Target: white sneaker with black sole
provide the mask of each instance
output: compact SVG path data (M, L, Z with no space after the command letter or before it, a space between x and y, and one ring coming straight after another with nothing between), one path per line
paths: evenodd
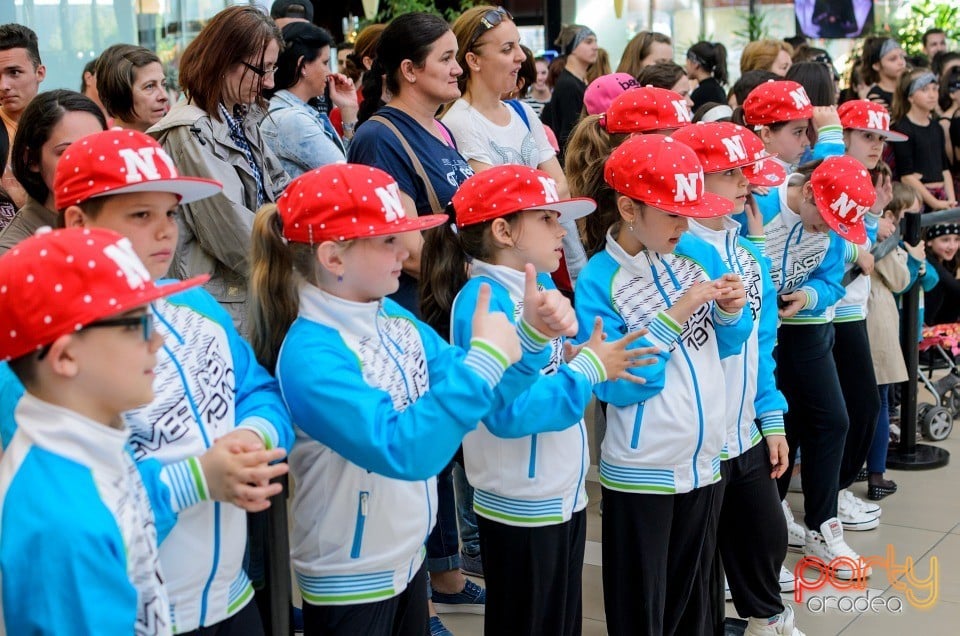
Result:
M795 576L793 572L781 564L779 579L779 585L781 593L792 593L795 589Z
M882 516L882 510L880 506L874 502L868 501L858 497L852 493L849 489L844 489L839 492L839 497L844 497L853 505L865 514L878 517L878 518Z
M869 514L865 512L863 507L858 504L858 499L851 494L847 495L848 491L841 491L838 497L837 517L842 524L844 529L852 531L866 531L874 529L879 526L879 516L875 514Z
M786 500L782 500L782 507L787 527L788 549L794 552L802 553L804 548L805 540L805 528L796 521L789 504Z
M794 611L791 606L786 605L782 613L770 618L756 618L752 617L748 619L744 636L804 636L803 632L796 628Z
M822 523L819 531L807 530L804 551L806 557L818 557L822 562L822 567L828 570L838 579L843 580L864 579L872 574L872 567L863 560L845 541L843 537L843 527L838 518L832 518ZM841 557L845 557L839 564L836 560Z

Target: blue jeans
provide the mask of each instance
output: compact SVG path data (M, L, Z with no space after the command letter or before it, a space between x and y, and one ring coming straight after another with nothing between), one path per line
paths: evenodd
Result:
M886 468L886 461L889 442L889 431L890 427L889 412L889 396L892 384L884 384L878 386L881 406L877 420L876 428L867 458L867 468L869 473L884 473Z
M453 471L453 480L456 497L458 515L457 519L460 535L462 552L468 556L475 557L480 554L479 534L476 515L473 509L474 491L467 478L465 470L461 464L456 464Z
M453 482L453 468L456 462L452 460L437 477L438 503L436 516L437 521L426 543L427 558L426 562L428 572L440 572L459 569L460 565L460 552L457 522L457 513Z

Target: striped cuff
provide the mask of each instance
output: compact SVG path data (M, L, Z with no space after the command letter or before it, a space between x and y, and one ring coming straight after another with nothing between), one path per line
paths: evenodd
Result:
M517 324L516 330L520 340L521 346L524 352L529 353L538 353L544 350L547 346L551 339L532 326L521 316Z
M271 450L275 448L279 445L279 436L274 426L267 420L258 416L251 416L243 420L237 427L238 430L244 429L249 430L257 434L261 439L266 450Z
M509 358L494 344L484 339L474 337L470 342L471 346L464 359L464 364L483 378L492 389L498 384L506 370L510 365Z
M815 308L818 302L818 295L815 289L809 286L805 286L798 289L797 291L801 291L805 293L807 297L807 300L802 308L806 310L811 310Z
M758 251L761 256L766 256L766 239L765 235L756 236L752 235L747 235L746 239L756 247Z
M591 384L595 385L606 380L607 378L606 370L595 352L588 347L584 347L580 351L568 365L573 370L584 375L590 380Z
M682 330L681 325L676 322L671 316L661 311L657 315L647 326L649 332L648 338L652 343L663 351L671 351Z
M729 313L721 309L720 306L714 303L714 317L717 324L727 326L734 324L739 320L742 314L742 309L733 313Z
M167 486L171 493L171 505L175 512L179 512L194 505L210 499L210 495L205 476L198 457L190 457L178 462L163 466L160 472L160 478Z
M771 411L757 415L761 431L765 436L772 435L785 435L784 415L782 411Z
M859 249L857 245L849 241L845 241L845 248L844 261L847 263L855 263L858 258L859 254Z
M841 125L826 125L817 130L817 143L829 144L831 143L843 145L843 129Z

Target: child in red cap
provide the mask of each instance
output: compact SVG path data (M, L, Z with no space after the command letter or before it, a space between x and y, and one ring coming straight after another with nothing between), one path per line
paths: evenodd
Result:
M266 485L270 478L287 472L282 463L266 471L255 465L283 457L282 451L259 452L252 469L232 463L237 449L226 443L219 443L199 460L190 458L161 472L155 462L133 463L122 413L153 401L157 354L164 340L156 330L150 304L203 283L206 277L157 286L125 237L102 229L66 229L30 237L0 258L0 304L5 320L0 337L0 357L27 388L14 413L17 429L0 463L0 499L4 521L0 544L0 567L3 573L0 632L15 634L171 634L174 629L157 546L171 530L179 514L212 497L233 498L224 468L240 469L240 483L253 482L240 496L262 508L281 487Z
M739 352L753 329L741 276L731 273L713 248L702 240L685 234L688 219L727 215L734 207L730 201L704 191L702 166L691 148L669 137L653 134L630 137L611 154L604 167L604 179L614 193L612 200L620 219L607 229L606 247L591 258L580 279L576 306L583 340L588 339L590 322L600 315L605 333L612 338L647 328L649 332L637 345L658 347L657 364L633 370L646 383L604 382L594 388L596 396L607 403L607 432L601 448L599 467L603 496L603 564L604 600L608 631L614 635L685 633L705 633L707 602L700 598L716 546L716 508L720 500L720 462L726 434L726 393L721 358ZM586 220L589 225L604 219L594 214ZM686 612L693 601L698 611Z
M293 430L275 380L258 362L250 345L239 335L230 316L206 289L195 289L155 303L152 308L165 341L156 373L156 400L124 414L136 459L153 458L168 466L203 452L219 439L238 442L251 449L292 448ZM81 138L66 149L58 164L54 180L55 201L64 226L108 228L126 236L154 279L165 276L178 246L178 207L220 192L220 183L206 179L180 176L171 158L155 140L140 132L115 129ZM159 552L166 575L174 623L180 633L217 626L223 631L237 624L260 630L253 588L263 580L259 568L261 553L255 528L248 548L247 515L242 508L213 502L196 507L184 515ZM244 567L245 551L251 553L249 568Z
M590 462L583 416L595 384L609 379L640 380L626 369L656 362L655 358L636 359L656 349L627 348L645 332L637 331L615 341L604 341L599 325L595 324L589 340L565 359L563 337L553 338L549 344L550 357L539 380L505 407L492 411L463 441L464 466L474 493L487 595L483 630L489 634L524 633L572 634L581 632L581 582L586 532L585 474ZM523 310L527 284L553 289L549 274L558 267L565 230L560 221L573 221L592 212L596 204L590 199L560 199L555 182L544 171L508 164L476 174L461 185L448 208L454 223L428 234L423 260L422 313L442 333L449 331L452 343L467 348L474 333L470 323L483 286L492 288L491 306L517 321Z
M711 244L730 269L742 276L755 327L740 351L721 361L728 393L727 408L727 434L721 462L723 499L719 513L718 544L728 582L726 595L733 600L739 615L748 618L747 636L776 633L803 636L794 626L794 610L781 601L781 591L793 591L793 575L782 566L787 550L786 534L776 480L788 467L788 451L783 422L786 400L777 388L773 355L778 321L776 293L761 245L740 236L740 225L728 216L690 220L690 233ZM700 123L677 131L673 138L692 147L706 171L704 189L734 202L733 214L744 211L751 185L774 187L786 178L782 167L768 156L759 138L748 130L731 122ZM702 596L708 597L711 590L705 589Z
M276 205L262 209L255 220L252 279L255 347L263 358L276 358L276 374L298 430L290 461L297 485L293 503L292 563L304 604L306 633L343 634L425 634L428 624L423 544L435 522L437 474L449 463L466 433L537 379L547 357L549 339L574 332L576 319L560 292L538 291L532 280L525 286L524 315L515 328L502 313L490 311L490 287L483 286L472 321L473 336L467 352L449 345L432 330L387 297L396 291L406 251L399 237L402 233L425 230L446 222L446 215L406 217L396 182L380 169L350 164L326 166L295 178ZM520 359L509 386L500 381L506 371Z

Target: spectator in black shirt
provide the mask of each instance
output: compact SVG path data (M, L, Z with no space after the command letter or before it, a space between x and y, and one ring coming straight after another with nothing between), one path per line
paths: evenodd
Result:
M595 33L588 27L580 25L568 25L563 28L555 43L560 49L564 67L556 82L550 102L545 107L541 116L542 122L551 128L556 135L560 146L560 156L561 164L568 136L578 121L583 109L583 97L587 86L586 79L588 67L597 61L598 53L598 45Z
M707 102L725 103L726 99L726 93L723 87L728 81L728 74L726 61L727 53L725 46L718 42L714 43L702 41L691 46L686 55L686 72L691 79L696 80L698 84L691 94L694 111Z

